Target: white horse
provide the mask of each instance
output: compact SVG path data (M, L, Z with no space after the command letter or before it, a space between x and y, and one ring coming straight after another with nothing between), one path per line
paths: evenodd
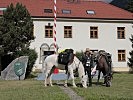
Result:
M48 77L49 79L50 86L54 86L52 84L51 75L53 72L55 68L57 68L61 70L65 70L65 65L61 64L58 64L58 54L54 54L47 56L43 63L42 71L46 74L45 75L44 85L47 86L47 81ZM69 64L68 65L68 74L67 74L68 76L66 80L65 81L65 85L63 86L67 87L67 81L69 78L69 76L71 76L73 85L73 87L77 87L74 80L74 75L73 71L77 69L76 68L78 69L79 76L81 80L81 82L83 86L83 87L87 88L87 75L85 75L85 73L83 65L81 61L75 56L74 57L73 63Z

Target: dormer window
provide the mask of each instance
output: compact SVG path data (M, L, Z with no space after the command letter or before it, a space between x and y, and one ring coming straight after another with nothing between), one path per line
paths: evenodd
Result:
M52 9L44 9L44 13L53 13Z
M7 9L8 8L2 7L0 7L0 11L3 11Z
M63 9L62 12L64 14L71 14L71 10L67 10Z
M95 11L93 10L87 10L86 12L88 13L86 14L93 15L95 14Z

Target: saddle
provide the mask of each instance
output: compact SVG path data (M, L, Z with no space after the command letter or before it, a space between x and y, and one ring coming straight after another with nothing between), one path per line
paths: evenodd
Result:
M58 58L58 63L60 64L67 65L69 61L69 54L65 53L67 52L61 52L63 53L59 53Z
M67 49L63 52L59 53L58 58L58 62L59 64L68 65L68 63L72 63L74 58L73 50L71 49Z
M110 66L111 61L112 63L111 54L107 53L102 54L104 55L107 62L108 66Z

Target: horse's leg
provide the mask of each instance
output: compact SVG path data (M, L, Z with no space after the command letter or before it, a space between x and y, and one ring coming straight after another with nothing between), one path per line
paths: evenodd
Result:
M45 75L44 86L47 87L47 80L48 72L46 70Z
M72 66L69 66L68 69L70 73L70 75L72 79L72 81L73 87L77 87L74 80L74 76Z
M54 71L55 67L54 65L50 71L49 76L48 74L49 82L50 86L53 86L52 81L52 74Z
M51 79L52 75L50 75L49 80L50 86L53 86L52 81L52 77Z
M103 86L104 85L106 85L106 77L107 79L106 73L105 75L102 71L104 78Z
M98 75L97 84L98 86L99 82L101 72L102 71L98 70Z
M67 82L70 76L70 74L71 73L67 72L67 80L66 78L64 86L67 87L68 87Z
M52 71L53 73L53 68L56 68L54 66L52 67L48 67L48 66L52 66L47 64L47 66L45 73L45 77L44 84L46 88L48 82L49 80L50 86L52 84L51 77Z

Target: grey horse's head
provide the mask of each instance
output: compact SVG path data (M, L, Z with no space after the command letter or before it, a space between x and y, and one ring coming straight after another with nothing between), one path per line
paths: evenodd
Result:
M88 76L87 75L83 75L81 79L82 86L85 88L87 88L87 84Z

